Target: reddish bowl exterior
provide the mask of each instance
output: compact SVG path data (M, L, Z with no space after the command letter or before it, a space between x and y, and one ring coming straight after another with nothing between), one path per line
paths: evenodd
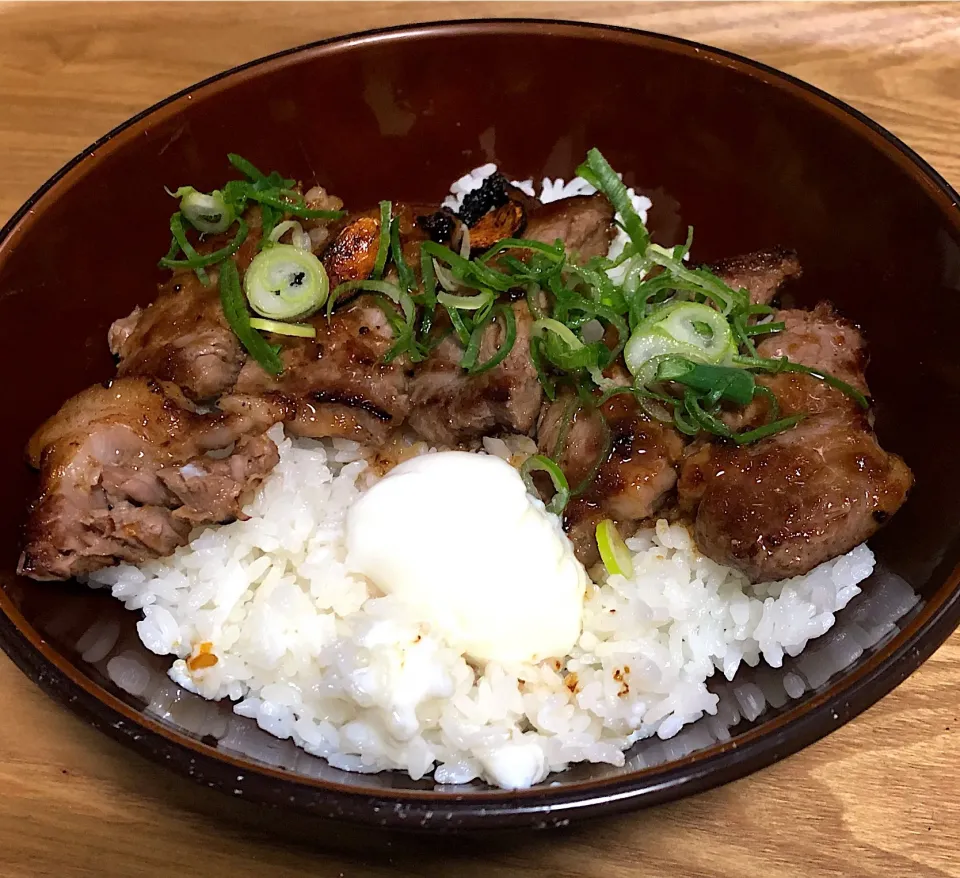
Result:
M115 738L186 776L254 801L307 814L413 828L442 829L535 826L664 802L741 777L797 750L855 716L901 682L949 635L960 619L960 474L947 443L934 441L933 430L955 432L960 422L960 370L952 342L960 317L960 214L957 194L911 150L859 113L796 79L725 52L653 34L581 24L513 20L448 23L384 30L308 46L237 68L172 97L108 134L47 182L0 232L0 323L5 329L7 428L0 436L0 467L8 498L0 519L0 643L23 670L59 701ZM654 232L664 244L677 239L689 223L697 227L696 256L703 261L779 243L798 249L806 272L797 295L806 305L827 297L863 325L870 342L878 430L884 445L902 454L916 471L916 487L907 506L873 544L880 559L924 597L897 634L819 690L741 729L733 739L654 768L587 766L551 779L559 783L512 794L478 787L449 792L393 774L350 776L321 764L292 770L253 761L209 745L209 740L152 716L77 655L70 637L114 604L78 585L40 585L14 574L24 510L36 480L22 461L26 438L67 396L113 373L105 338L110 321L153 297L171 204L163 188L188 182L206 190L224 180L228 150L300 179L321 182L356 207L383 199L440 199L451 179L488 160L515 176L569 176L588 147L598 145L630 183L654 195Z

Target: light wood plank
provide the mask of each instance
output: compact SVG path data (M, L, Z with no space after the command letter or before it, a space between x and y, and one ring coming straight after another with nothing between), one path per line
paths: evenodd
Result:
M316 826L308 843L303 821L268 827L257 809L194 786L132 755L50 702L5 659L0 666L0 876L142 876L196 874L204 877L308 874L362 878L391 875L536 876L795 876L960 876L960 636L955 636L917 674L865 715L804 752L744 781L672 806L571 828L558 834L432 840ZM498 15L550 16L603 21L670 33L729 48L794 73L855 104L904 139L960 186L960 4L605 3L370 3L356 4L0 4L0 214L7 216L60 165L115 124L164 96L221 69L277 50L339 33L406 21Z

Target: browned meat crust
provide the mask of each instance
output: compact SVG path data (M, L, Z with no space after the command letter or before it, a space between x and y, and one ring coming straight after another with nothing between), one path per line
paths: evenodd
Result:
M775 359L785 356L797 363L822 369L851 385L863 393L869 394L864 374L868 360L865 340L857 327L837 314L830 303L821 302L813 310L781 310L776 312L772 319L785 324L785 330L770 336L757 346L758 356Z
M215 398L230 388L238 376L244 357L243 349L224 317L217 285L203 286L193 273L181 272L163 286L157 299L145 309L138 308L129 316L115 322L111 328L109 340L112 352L119 358L118 376L149 376L177 384L189 398L199 401Z
M472 377L459 366L463 351L455 336L448 336L418 368L410 382L410 425L430 442L453 445L500 428L519 433L529 433L534 427L542 398L542 388L529 354L530 328L533 321L525 301L512 303L517 330L515 343L504 360L494 368ZM478 363L490 359L502 343L504 330L499 320L487 327L481 343Z
M829 303L820 303L812 310L784 310L774 313L773 320L785 323L785 331L771 336L757 346L758 356L774 359L786 356L793 362L823 369L868 396L869 392L864 376L867 363L866 345L861 333L853 324L838 315ZM804 374L785 372L771 375L759 375L757 381L771 390L777 398L780 416L796 414L816 415L831 411L844 411L852 416L861 410L851 397L823 381ZM750 425L755 426L767 422L770 413L767 400L759 396L756 401L745 408L723 418L728 424L738 430Z
M779 248L774 248L722 260L709 267L733 289L747 289L753 304L769 304L787 279L800 277L801 273L800 263L795 251Z
M407 386L409 365L403 357L386 364L382 360L395 341L392 329L379 302L371 296L363 296L334 313L329 321L321 313L311 319L317 331L316 339L284 338L282 353L284 372L279 376L268 375L254 360L248 360L241 371L232 394L220 400L222 410L236 413L257 411L264 418L284 421L293 435L312 437L336 436L374 443L382 442L390 431L405 422L410 406Z
M753 581L777 580L805 573L821 563L846 552L873 535L902 505L913 480L910 471L898 456L884 452L863 420L857 421L841 413L817 416L771 439L742 448L716 444L704 445L684 463L679 495L688 503L698 494L702 497L695 515L694 536L699 549L715 561L738 568Z
M760 379L778 395L783 413L811 413L799 426L754 444L740 448L718 442L701 442L691 449L682 467L679 489L680 508L694 516L694 534L699 549L716 562L736 567L754 581L775 580L806 573L816 565L844 553L871 536L904 503L913 477L901 458L880 448L866 415L849 397L804 374L780 374ZM764 357L789 356L797 363L827 370L866 394L864 339L853 325L837 316L829 305L822 304L812 311L783 311L774 316L786 323L785 331L765 341L757 350ZM764 406L750 407L746 413L747 422L759 422Z
M89 388L71 399L33 435L27 449L30 462L40 470L41 494L32 506L18 572L36 579L65 579L122 561L137 563L168 554L185 542L194 524L226 521L238 516L244 499L278 461L277 448L263 432L270 423L254 423L251 419L199 413L174 385L149 379L127 378ZM206 453L223 450L213 458Z
M564 523L580 560L589 567L599 559L595 536L596 525L605 518L613 519L626 530L632 530L638 522L655 514L670 495L677 483L677 467L682 457L685 442L680 433L670 425L648 418L630 396L621 395L612 397L600 410L579 409L570 424L558 462L572 489L596 472L595 477L581 494L569 502L564 514ZM571 393L563 393L554 402L545 403L538 422L538 450L549 457L556 454L565 412L577 402ZM609 447L602 462L597 466L605 445L604 416L610 432Z
M613 223L614 209L604 195L597 194L590 196L577 196L556 201L529 212L524 236L529 239L552 244L558 239L563 241L568 251L581 261L585 261L595 256L606 256L616 228Z
M230 389L238 375L245 356L243 349L223 315L215 269L208 271L210 283L204 286L192 271L177 271L169 281L161 286L158 298L144 309L137 307L130 315L115 322L108 333L109 348L118 359L117 375L151 377L176 384L188 398L197 401L213 399ZM248 211L245 217L251 230L234 258L242 273L255 256L260 238L260 212L255 208ZM210 238L200 250L211 251L227 243L228 235Z
M246 356L223 316L216 283L204 287L191 272L177 272L153 304L113 323L108 336L121 379L80 393L37 431L28 448L31 462L41 470L42 495L32 507L20 572L38 579L65 578L121 561L140 562L172 552L197 524L237 518L244 498L277 463L277 449L263 431L280 420L294 436L338 436L381 445L405 421L430 442L452 446L500 429L537 435L541 453L555 455L572 392L546 403L529 351L532 317L524 300L509 304L517 324L516 342L502 364L474 377L461 370L462 345L449 334L423 363L383 360L396 338L379 300L362 293L331 317L313 317L316 339L281 338L284 373L275 378ZM808 375L783 373L758 378L778 396L781 412L809 414L799 427L746 448L701 439L685 450L686 439L670 425L648 418L631 396L615 396L598 411L579 410L571 420L558 461L572 487L586 484L565 510L564 524L584 564L597 562L596 523L610 517L625 530L659 512L671 497L693 521L696 543L708 557L743 570L752 580L776 579L801 573L865 540L903 504L913 476L901 459L880 449L866 415L843 393ZM484 250L506 237L521 236L551 244L559 238L576 260L606 254L615 231L612 207L603 195L576 197L544 205L498 179L471 195L460 216L420 205L394 204L404 258L418 276L422 241L457 242L463 222L470 225L472 250ZM760 357L783 357L830 372L865 393L866 352L859 330L823 303L812 311L779 311L786 329L757 345ZM379 210L373 208L335 223L306 222L333 286L371 275L381 238ZM801 268L795 252L777 248L717 262L712 268L731 286L748 290L752 302L767 305ZM235 257L241 272L254 257L261 232L255 208L247 216L252 232ZM738 429L767 419L766 401L723 416ZM503 342L504 326L495 320L484 334L478 361L489 359ZM220 413L204 415L190 402L219 399ZM318 189L313 207L336 208L341 203ZM225 237L207 241L203 249L222 247Z

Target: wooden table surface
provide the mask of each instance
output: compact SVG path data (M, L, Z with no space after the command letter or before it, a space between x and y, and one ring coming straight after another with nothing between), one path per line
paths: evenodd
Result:
M312 842L297 821L265 830L259 811L165 773L91 729L45 697L3 656L0 663L0 876L11 876L302 876L452 875L623 876L960 876L960 635L956 635L911 678L866 714L803 752L745 780L666 808L567 828L559 833L514 835L482 839L428 839L331 826L314 829ZM345 32L408 21L501 15L575 18L622 24L689 37L739 52L804 78L848 101L894 131L960 188L960 4L586 3L369 4L0 4L0 213L4 220L59 166L107 130L165 95L227 67L297 44Z

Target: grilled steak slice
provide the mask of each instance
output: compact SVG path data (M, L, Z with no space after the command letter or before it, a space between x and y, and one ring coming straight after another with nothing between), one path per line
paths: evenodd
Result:
M530 329L533 321L525 301L511 303L517 329L515 343L504 360L489 371L473 376L459 366L464 351L455 335L450 334L418 368L410 383L410 425L430 442L453 445L498 429L528 434L535 425L542 399L542 389L529 353ZM478 363L489 360L499 348L504 338L502 320L488 325L481 342Z
M557 460L572 489L590 479L585 490L569 502L564 513L564 523L580 561L589 566L599 559L595 535L596 523L606 518L614 519L627 533L634 530L638 522L655 514L670 495L677 483L677 467L683 455L684 439L671 425L648 418L633 399L626 395L613 396L599 411L580 408L573 393L563 393L554 402L545 403L538 422L538 444L540 452ZM569 419L565 438L561 435Z
M910 471L900 457L883 450L863 419L839 412L818 415L777 436L743 448L715 443L703 446L684 462L680 491L686 501L700 494L693 531L698 548L715 561L738 568L753 581L772 581L806 573L818 564L845 553L874 534L902 505L913 480Z
M606 256L615 231L613 207L603 194L589 196L576 196L549 203L528 212L524 237L550 244L559 239L563 242L568 252L573 253L582 263L594 256Z
M694 516L694 532L698 548L715 561L739 568L753 581L776 580L805 573L817 565L847 551L872 535L904 502L913 477L901 458L880 448L867 414L842 392L809 375L781 373L759 379L778 395L782 413L810 413L798 426L748 446L738 447L718 442L697 443L683 463L679 488L680 507ZM853 325L839 317L829 305L822 304L812 311L782 311L773 318L785 321L786 329L758 346L760 356L773 357L785 355L801 364L831 372L865 394L869 393L864 375L867 360L863 338ZM746 423L758 423L765 413L766 403L747 408Z
M395 341L393 331L378 300L369 296L362 296L333 314L330 321L321 313L311 320L318 331L315 339L283 337L282 359L285 371L279 376L269 375L251 358L243 367L232 394L220 400L221 409L237 415L247 413L259 420L283 420L291 434L315 438L334 436L375 443L383 442L390 431L404 422L409 410L407 363L402 356L387 364L383 360Z
M120 562L138 563L168 554L186 542L193 525L226 521L239 516L243 501L279 461L275 444L262 432L271 424L219 414L201 414L174 385L149 379L122 378L105 385L94 385L66 402L33 436L27 449L30 462L40 470L40 496L32 506L18 572L36 579L65 579Z
M788 278L798 278L801 274L800 262L795 251L778 248L760 251L723 260L712 265L710 269L734 289L746 289L750 294L750 299L753 304L769 304Z

